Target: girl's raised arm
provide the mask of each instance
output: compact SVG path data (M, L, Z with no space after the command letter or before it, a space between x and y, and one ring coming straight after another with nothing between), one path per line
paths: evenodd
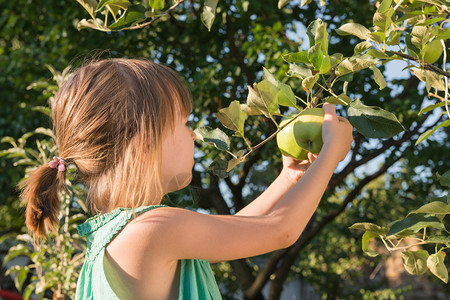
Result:
M168 260L185 259L204 259L212 261L230 260L258 255L289 246L297 240L314 212L337 165L349 151L352 140L352 127L346 119L337 117L333 105L324 104L325 118L323 126L323 136L324 144L321 152L299 181L294 185L284 178L277 179L271 187L266 196L255 200L252 204L255 208L259 204L266 209L270 206L270 211L266 214L254 216L238 215L231 216L225 215L206 215L182 209L170 208L162 208L150 211L135 220L135 224L141 228L141 238L151 237L149 241L145 243L146 251L157 252ZM268 200L269 204L261 203Z

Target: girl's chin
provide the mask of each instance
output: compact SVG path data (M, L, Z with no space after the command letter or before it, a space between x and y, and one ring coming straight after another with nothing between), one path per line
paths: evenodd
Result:
M181 189L189 185L192 179L192 173L182 173L184 174L179 174L173 177L171 181L169 182L168 189L169 192L173 192Z

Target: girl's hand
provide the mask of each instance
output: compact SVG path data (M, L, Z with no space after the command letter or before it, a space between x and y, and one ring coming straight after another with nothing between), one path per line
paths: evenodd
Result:
M304 174L309 167L311 165L318 155L310 153L308 153L308 160L295 160L294 158L283 155L282 156L283 168L282 173L284 173L290 181L295 184Z
M342 161L350 150L353 139L352 132L353 127L348 120L343 117L336 116L336 111L334 105L328 103L324 103L323 108L325 113L324 117L324 121L322 129L323 146L321 151L327 150L328 153L332 153L340 161Z

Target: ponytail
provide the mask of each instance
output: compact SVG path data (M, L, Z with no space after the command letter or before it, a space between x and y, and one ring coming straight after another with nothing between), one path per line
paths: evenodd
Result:
M58 217L60 205L60 201L58 197L58 193L61 188L68 192L65 182L65 161L60 159L62 162L55 168L51 163L60 158L55 158L50 164L46 164L33 171L28 178L20 183L19 187L21 191L21 199L25 201L26 205L26 217L25 224L30 231L38 237L42 237L48 233L49 229L54 231L59 222ZM64 168L59 166L64 165Z

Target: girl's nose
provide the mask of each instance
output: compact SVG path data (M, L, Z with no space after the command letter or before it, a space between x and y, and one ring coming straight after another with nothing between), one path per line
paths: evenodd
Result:
M198 138L197 137L196 133L192 130L191 129L191 134L194 141Z

